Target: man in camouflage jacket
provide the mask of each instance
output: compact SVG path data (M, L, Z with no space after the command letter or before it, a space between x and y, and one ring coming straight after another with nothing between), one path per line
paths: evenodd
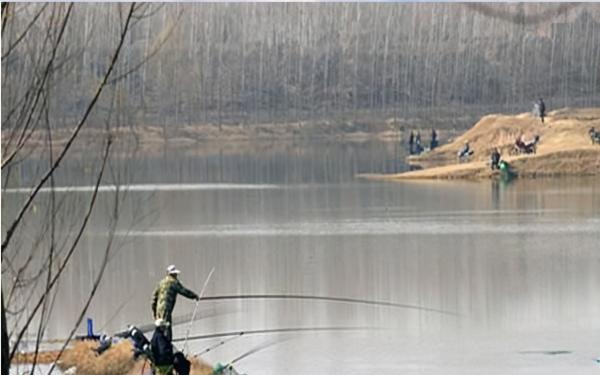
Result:
M167 276L161 280L153 295L152 305L152 309L154 320L163 319L166 323L166 335L170 341L172 337L172 312L174 308L178 293L189 299L199 300L199 296L194 292L184 287L178 279L178 275L180 272L174 265L170 265L167 269Z

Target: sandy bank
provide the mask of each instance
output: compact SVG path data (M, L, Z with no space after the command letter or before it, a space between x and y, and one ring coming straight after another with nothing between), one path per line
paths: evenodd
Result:
M506 161L510 164L512 173L520 177L538 177L572 175L600 175L600 145L592 145L588 132L591 127L600 128L600 108L566 109L550 112L544 123L527 113L514 116L506 115L489 115L484 117L465 133L448 143L431 152L409 158L409 162L420 166L424 169L402 173L385 175L365 174L358 176L364 178L382 180L411 179L435 179L488 178L496 176L500 173L491 171L487 163L492 150L497 147ZM541 136L536 155L515 155L513 146L516 138L521 136L525 139L531 139L537 135ZM468 141L474 153L469 163L456 164L456 152Z

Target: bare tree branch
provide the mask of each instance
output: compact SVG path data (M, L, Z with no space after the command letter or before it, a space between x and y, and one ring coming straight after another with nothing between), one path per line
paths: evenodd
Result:
M46 291L32 309L25 324L23 325L16 338L9 356L9 363L11 362L26 330L44 301L46 299L48 292L50 292L59 278L74 252L87 226L90 217L94 208L99 188L101 182L108 157L112 140L110 136L106 143L106 147L103 159L102 166L97 178L94 190L91 197L86 214L75 238L68 252L56 273L52 278L51 282L47 286Z
M35 111L38 102L44 90L44 85L52 70L52 65L56 57L57 50L65 31L73 7L73 3L71 3L64 18L57 40L53 47L51 57L47 64L41 81L38 86L36 95L27 120L22 128L16 147L11 154L2 161L2 170L6 167L22 148L28 138L27 133L28 128ZM32 135L30 131L28 135Z
M119 42L107 71L91 102L88 106L82 118L69 138L61 152L58 156L55 162L42 178L23 206L16 218L11 224L6 234L1 246L1 252L4 253L14 232L39 191L46 182L58 167L72 145L84 125L107 83L108 79L114 68L125 40L134 7L135 2L130 8Z
M12 51L23 39L25 37L32 27L37 21L37 20L44 11L46 7L48 4L47 3L43 5L39 11L33 18L19 37L8 47L6 52L2 54L1 59L2 60L4 60ZM3 6L4 8L4 3Z

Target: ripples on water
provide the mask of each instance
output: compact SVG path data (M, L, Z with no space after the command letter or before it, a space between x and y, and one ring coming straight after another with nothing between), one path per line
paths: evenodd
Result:
M150 319L150 294L169 263L179 265L184 283L198 290L211 267L217 268L206 294L302 294L388 301L459 312L460 317L450 317L428 312L317 301L261 301L215 302L194 326L193 334L238 330L287 327L370 326L385 328L378 331L282 334L283 341L241 361L240 368L251 373L342 373L359 374L367 372L445 374L498 374L597 373L593 360L600 342L600 255L600 182L598 178L517 181L509 185L492 182L432 182L376 183L353 180L352 173L403 170L404 165L389 161L396 157L397 148L373 146L371 155L359 148L326 145L301 155L244 156L243 168L227 181L222 173L215 173L243 157L222 157L222 164L207 164L203 158L173 158L150 164L136 160L138 173L131 185L119 188L129 194L117 233L118 244L103 283L91 309L91 315L111 332L131 322L147 323ZM106 235L106 222L99 208L58 295L56 314L48 333L55 338L65 334L91 281ZM227 361L274 335L259 335L234 341L207 356L211 360ZM77 166L63 176L59 196L80 193L82 206L92 188L77 180ZM116 187L102 186L99 207L106 207ZM563 356L523 355L519 351L549 351L570 351ZM176 175L153 183L153 176L170 173L179 160L183 166ZM190 313L194 304L182 299L176 307L176 314ZM7 189L3 197L25 196L27 189ZM115 306L125 303L121 314L109 321ZM201 350L212 342L192 342L194 350ZM317 179L304 178L312 168L319 171ZM332 159L342 169L330 175ZM175 336L183 334L183 328L176 327ZM327 152L328 162L318 158Z

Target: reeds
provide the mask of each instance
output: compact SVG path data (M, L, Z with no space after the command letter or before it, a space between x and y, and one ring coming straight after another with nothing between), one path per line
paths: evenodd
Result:
M112 345L108 350L99 355L95 352L99 342L91 341L76 341L73 346L65 350L57 364L63 373L73 367L76 375L151 375L152 371L150 362L141 357L137 360L133 358L132 345L128 340L124 340ZM191 364L190 375L211 375L214 369L207 363L199 359L191 358ZM37 364L49 364L55 362L59 352L57 351L47 351L38 353ZM33 363L33 353L19 353L16 358L16 363Z

